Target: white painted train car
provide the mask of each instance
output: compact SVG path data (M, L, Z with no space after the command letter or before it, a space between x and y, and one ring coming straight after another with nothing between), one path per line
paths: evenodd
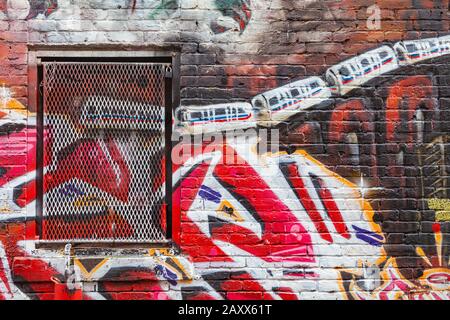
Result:
M183 134L197 134L218 132L227 130L244 129L256 127L256 122L251 104L243 102L236 103L228 103L203 106L180 106L175 113L175 130L176 130Z
M426 39L414 40L402 41L398 42L394 45L394 49L397 55L400 65L408 65L436 57L441 55L441 48L438 38L428 38Z
M81 110L80 123L84 128L99 129L117 129L140 130L155 130L157 131L164 130L164 107L140 102L121 100L106 96L90 96L85 99L78 99L73 103L77 106L81 105Z
M332 93L339 95L344 95L357 87L358 87L372 79L396 69L399 67L398 61L394 51L391 47L385 45L378 48L342 62L329 68L326 72L326 78Z
M263 93L256 96L252 99L252 104L259 124L265 126L272 126L279 122L287 119L299 111L305 110L326 100L331 97L331 93L325 82L319 77L314 76L309 78L296 81L275 89Z
M447 36L442 36L438 38L438 41L440 49L440 54L443 55L450 54L450 35L445 35Z

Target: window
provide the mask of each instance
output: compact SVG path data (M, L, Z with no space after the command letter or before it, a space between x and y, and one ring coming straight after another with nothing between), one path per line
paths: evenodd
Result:
M417 49L415 45L416 44L407 44L406 47L407 51L410 52L415 52Z
M170 159L172 120L172 106L174 102L173 61L172 57L158 59L140 58L82 57L66 58L62 55L57 57L45 57L38 59L38 79L41 88L39 102L41 106L38 113L39 141L42 152L38 154L38 213L41 217L39 234L42 240L48 242L155 242L159 243L168 241L172 237L171 208L171 164Z
M270 106L274 106L278 104L279 102L277 97L273 97L269 99L269 104Z
M299 93L298 89L293 89L291 90L291 94L294 98L295 97L299 96L300 93Z
M370 63L367 59L363 59L362 61L361 59L361 64L364 68L370 65Z
M203 116L201 112L191 112L191 120L203 120Z
M339 73L343 76L350 76L350 71L347 69L349 68L343 67L339 69Z
M379 54L379 56L382 60L383 59L387 58L389 54L385 51L381 51Z
M219 108L215 109L215 112L216 116L222 116L226 115L226 109L224 108Z
M313 84L312 82L310 86L312 90L313 89L320 87L319 86L318 82L313 82Z
M261 109L264 108L264 104L265 104L262 99L263 98L257 98L259 99L255 99L254 103L254 107L257 109Z

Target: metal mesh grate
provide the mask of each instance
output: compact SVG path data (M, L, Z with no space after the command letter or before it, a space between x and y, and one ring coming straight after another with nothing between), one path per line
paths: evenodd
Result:
M165 74L170 65L161 63L99 63L49 62L43 64L44 134L45 139L43 161L44 170L43 181L43 208L42 239L50 241L108 241L141 242L163 241L166 237L163 229L164 213L164 132Z

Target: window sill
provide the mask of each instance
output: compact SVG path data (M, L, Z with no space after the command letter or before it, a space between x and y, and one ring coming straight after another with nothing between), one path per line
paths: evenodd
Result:
M194 277L194 266L191 259L181 254L173 247L138 248L74 248L72 259L76 274L79 282L132 281L167 281L171 283L179 281L191 281ZM20 279L26 274L26 282L49 282L52 276L65 274L67 258L63 249L36 248L30 249L27 256L14 257L11 270L13 278Z

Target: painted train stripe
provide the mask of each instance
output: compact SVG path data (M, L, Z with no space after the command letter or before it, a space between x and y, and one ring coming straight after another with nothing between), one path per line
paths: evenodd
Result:
M380 235L365 229L355 226L357 225L352 225L352 228L355 230L357 238L370 244L374 246L382 246L383 242L383 237Z
M229 122L227 116L219 116L221 117L217 117L210 119L204 120L206 119L201 118L197 120L190 120L191 123L193 123L193 125L204 124L202 123L221 122ZM244 115L239 115L237 119L235 118L231 119L234 121L238 120L241 121L249 119L251 116L251 114L246 114Z

